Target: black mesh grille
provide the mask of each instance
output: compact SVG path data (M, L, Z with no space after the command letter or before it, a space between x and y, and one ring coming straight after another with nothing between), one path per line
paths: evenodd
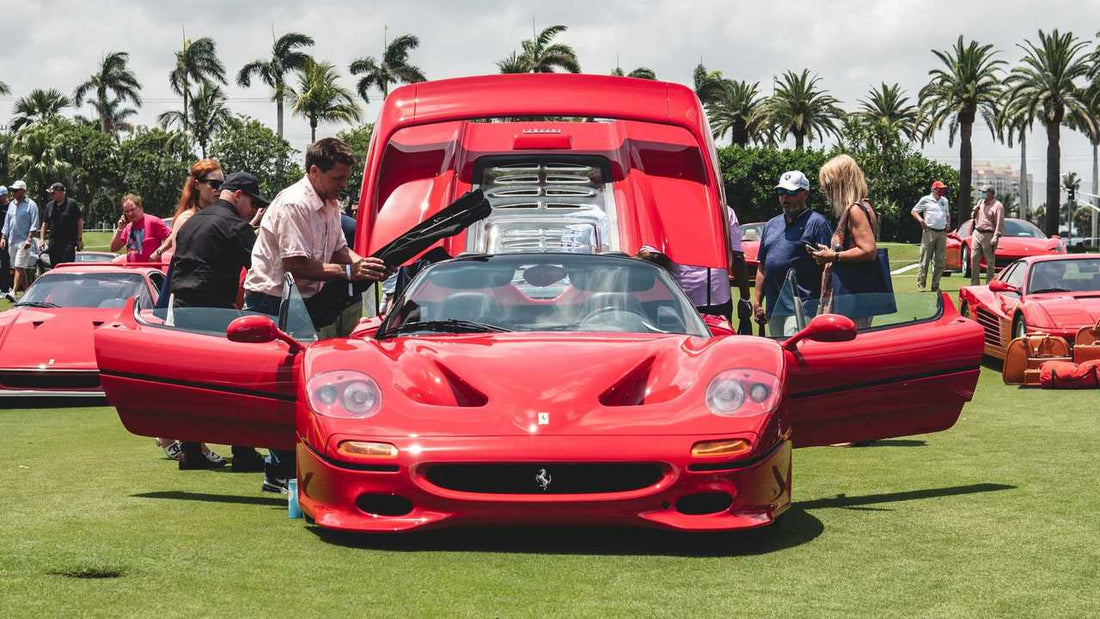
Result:
M98 372L93 371L85 372L57 372L28 370L30 371L0 371L0 386L9 389L62 390L100 389L100 381Z
M437 486L451 490L478 493L515 494L582 494L624 492L646 488L659 482L664 475L664 467L657 463L571 463L567 464L441 464L429 465L426 470L426 478Z

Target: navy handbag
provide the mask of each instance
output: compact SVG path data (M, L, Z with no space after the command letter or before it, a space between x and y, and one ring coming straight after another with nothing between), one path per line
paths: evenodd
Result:
M875 260L857 263L839 263L832 265L831 273L832 301L832 313L843 315L854 319L895 313L897 309L890 273L888 250L879 248Z

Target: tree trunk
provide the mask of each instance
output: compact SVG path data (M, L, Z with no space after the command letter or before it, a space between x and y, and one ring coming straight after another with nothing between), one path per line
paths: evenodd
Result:
M317 120L311 116L310 120L311 136L311 144L316 141L316 134Z
M1098 168L1098 147L1100 147L1100 142L1092 142L1092 177L1091 192L1093 195L1091 202L1094 207L1100 207L1100 198L1095 197L1100 193L1100 179L1098 179L1098 172L1100 172ZM1100 235L1100 228L1098 228L1098 219L1100 219L1100 212L1094 209L1091 215L1091 229L1090 234L1093 239L1092 246L1096 248L1097 238Z
M1018 193L1019 211L1022 219L1030 222L1031 219L1027 178L1026 151L1027 153L1026 140L1026 135L1021 131L1020 140L1021 161L1020 168L1020 177Z
M284 126L283 122L284 108L284 103L282 95L278 96L276 101L277 105L277 123L278 137L282 140L284 133Z
M107 105L105 99L100 99L99 104L100 112L101 132L108 133Z
M1047 154L1046 189L1046 220L1044 226L1044 232L1049 236L1058 234L1060 210L1060 123L1051 122L1046 125L1048 139Z
M973 205L971 192L972 178L972 136L973 122L961 122L960 141L960 179L957 198L959 217L958 221L960 225L968 219Z
M187 84L185 81L183 91L183 114L182 118L183 122L183 132L186 133L188 129L188 109L189 89Z
M796 150L802 150L804 142L804 135L800 132L794 132L795 142L795 146Z

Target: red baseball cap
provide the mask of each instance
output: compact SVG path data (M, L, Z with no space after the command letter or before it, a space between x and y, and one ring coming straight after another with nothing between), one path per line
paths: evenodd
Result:
M933 182L931 188L934 189L946 189L947 187L944 183L938 180Z

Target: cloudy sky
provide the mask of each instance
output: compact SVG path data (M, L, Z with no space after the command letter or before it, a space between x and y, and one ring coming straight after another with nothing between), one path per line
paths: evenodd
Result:
M129 51L132 67L143 86L144 103L137 121L151 125L159 112L180 107L181 101L169 89L167 77L183 38L213 37L230 75L251 59L269 56L273 33L306 32L318 41L311 53L340 67L347 87L354 88L346 66L357 57L381 54L384 34L416 33L422 42L411 58L431 79L496 72L494 62L510 54L536 25L565 24L570 28L561 40L575 46L585 72L608 73L619 62L627 70L640 66L653 68L661 79L690 84L692 68L702 59L708 68L721 70L728 77L760 82L763 93L770 94L773 77L784 70L808 68L822 76L821 84L853 110L871 87L883 81L900 83L913 97L937 62L930 49L948 49L959 35L995 44L1003 58L1014 64L1023 52L1015 46L1040 28L1070 30L1091 39L1100 25L1100 0L993 1L893 0L889 1L815 0L752 2L731 0L499 2L485 0L380 2L347 0L245 2L193 0L189 2L0 0L0 12L13 30L0 50L0 80L11 86L13 97L0 97L0 125L8 121L13 100L34 88L57 88L67 93L94 71L105 51ZM232 84L226 89L232 109L275 126L275 110L265 86L243 89ZM1063 129L1063 171L1077 171L1088 188L1092 178L1090 144L1080 135ZM1019 152L994 143L984 128L975 127L974 159L1019 165ZM1034 195L1042 196L1046 134L1038 130L1029 140L1028 167L1035 177ZM929 156L957 165L957 145L949 147L945 135L924 149ZM297 118L288 121L286 136L300 150L308 142L309 125ZM372 121L379 109L374 97L363 116ZM334 134L340 126L321 126L319 136Z

